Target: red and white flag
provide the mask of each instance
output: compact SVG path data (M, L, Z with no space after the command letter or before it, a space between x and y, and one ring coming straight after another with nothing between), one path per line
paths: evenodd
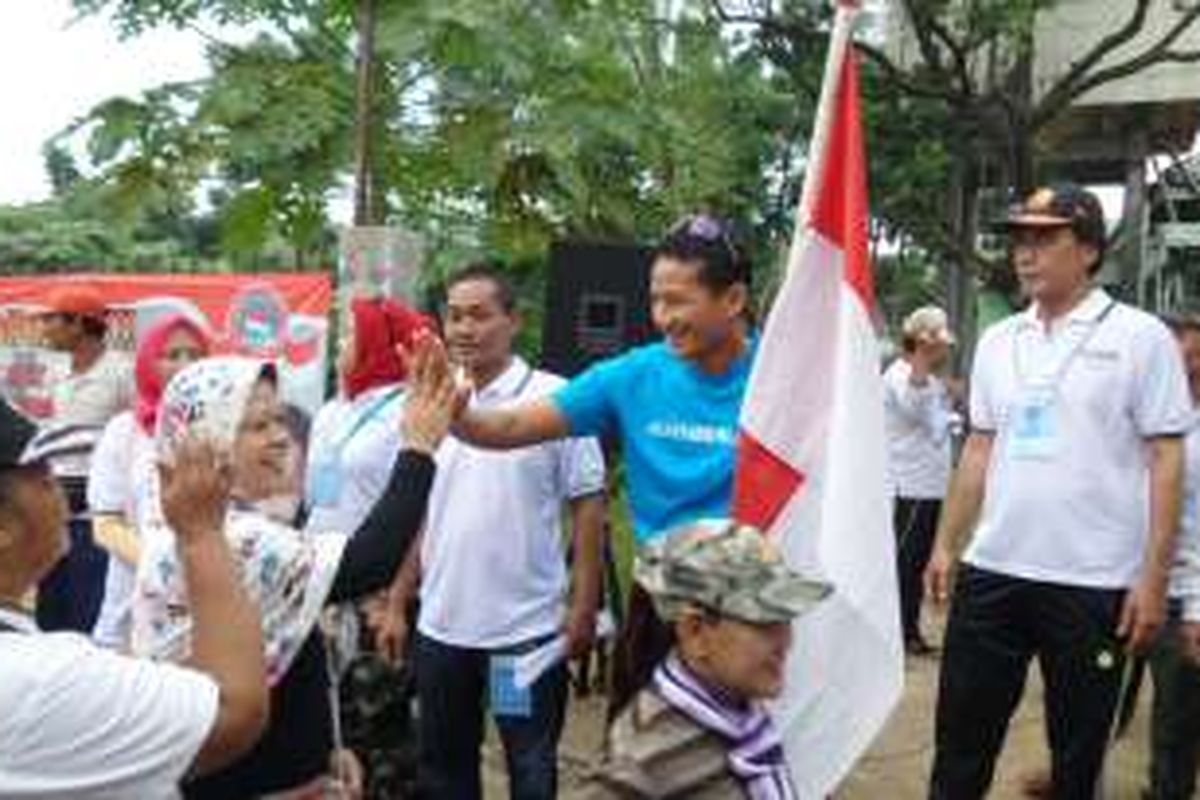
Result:
M784 736L788 761L800 798L822 798L840 782L883 725L903 690L903 664L889 500L885 492L885 446L879 352L873 323L874 293L867 244L866 164L860 120L856 60L849 44L854 8L842 3L837 12L802 198L784 281L765 324L741 414L734 496L734 516L761 528L778 541L793 567L821 577L835 585L830 599L794 624L795 638L784 695L772 710Z

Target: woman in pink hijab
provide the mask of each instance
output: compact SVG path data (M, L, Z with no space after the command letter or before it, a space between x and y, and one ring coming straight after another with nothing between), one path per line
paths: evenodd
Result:
M93 530L98 543L110 553L103 603L92 636L99 645L124 651L129 646L131 597L139 548L138 531L159 513L156 500L158 475L154 465L154 432L165 386L178 371L210 354L211 340L207 329L190 317L172 313L155 322L139 340L135 365L136 400L134 409L118 415L109 422L95 450L88 482L88 503L94 518Z

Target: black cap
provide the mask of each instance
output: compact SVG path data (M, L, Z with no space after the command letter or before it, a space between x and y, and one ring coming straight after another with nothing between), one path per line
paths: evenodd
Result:
M1011 208L1005 224L1009 228L1048 227L1070 226L1079 241L1094 246L1103 253L1106 243L1106 235L1103 209L1096 195L1074 183L1063 183L1037 189L1026 198L1024 202Z
M36 433L37 429L35 425L11 407L5 399L0 398L0 471L23 465L23 456L30 441Z

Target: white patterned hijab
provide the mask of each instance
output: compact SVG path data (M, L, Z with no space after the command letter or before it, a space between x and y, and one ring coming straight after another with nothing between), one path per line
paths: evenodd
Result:
M225 533L237 562L244 586L261 613L269 684L278 684L315 626L333 583L347 538L344 534L307 535L271 519L256 509L232 509L228 512ZM274 368L266 362L242 357L218 357L195 362L176 375L164 393L156 435L157 457L168 462L181 442L191 434L205 438L230 453L255 383L261 379L275 380ZM164 522L144 530L134 598L132 648L136 655L179 662L190 657L191 621L182 567L176 551L174 535Z

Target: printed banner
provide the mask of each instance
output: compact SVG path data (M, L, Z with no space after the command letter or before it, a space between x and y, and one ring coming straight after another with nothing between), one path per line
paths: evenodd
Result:
M262 273L258 274L74 274L0 278L0 390L14 406L35 419L53 415L52 385L68 373L68 356L47 349L43 340L40 318L50 290L65 283L91 285L101 292L110 305L108 346L133 353L139 334L164 313L183 313L205 323L212 332L217 352L245 354L275 360L280 370L282 398L314 414L325 398L328 322L333 290L329 275L304 273Z

